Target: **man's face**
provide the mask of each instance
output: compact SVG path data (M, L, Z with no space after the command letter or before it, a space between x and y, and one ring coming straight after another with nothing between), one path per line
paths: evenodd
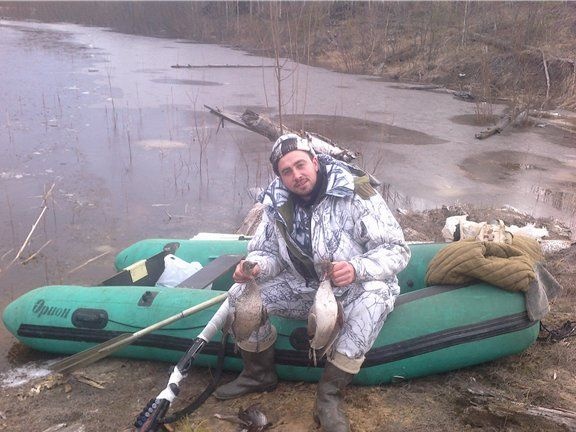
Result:
M317 180L318 166L318 161L316 157L311 159L310 154L304 151L299 150L295 150L286 154L279 160L278 167L278 171L282 182L288 190L306 200L310 197Z

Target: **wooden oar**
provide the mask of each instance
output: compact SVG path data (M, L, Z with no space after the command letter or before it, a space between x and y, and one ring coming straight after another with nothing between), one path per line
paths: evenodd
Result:
M185 310L181 312L133 333L122 334L101 344L87 350L80 352L69 357L52 365L50 369L55 372L64 373L68 373L93 363L132 343L143 336L183 318L212 306L223 301L227 298L228 292L224 293Z

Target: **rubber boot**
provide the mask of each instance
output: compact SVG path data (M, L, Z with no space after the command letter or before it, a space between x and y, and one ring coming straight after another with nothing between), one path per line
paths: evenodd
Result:
M224 400L233 399L249 393L271 391L275 389L278 382L278 378L275 370L274 357L274 346L271 347L261 352L251 352L240 349L240 353L244 363L244 368L238 377L233 381L217 388L213 394L217 399Z
M352 380L354 375L346 372L338 368L333 364L328 362L317 388L316 400L314 410L314 419L324 432L350 432L350 427L348 419L342 408L342 394L344 389Z

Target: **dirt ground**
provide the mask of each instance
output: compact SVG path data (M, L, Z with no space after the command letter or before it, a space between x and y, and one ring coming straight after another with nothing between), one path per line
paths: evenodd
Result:
M576 340L569 337L556 343L546 339L547 333L542 331L540 340L523 353L478 366L420 379L375 387L349 387L345 395L345 405L354 432L413 431L576 431ZM166 386L170 365L162 363L119 359L105 359L66 378L41 378L17 387L3 389L0 399L0 429L15 432L78 432L129 431L135 417L147 402ZM317 431L311 415L316 384L281 382L273 393L246 396L237 400L221 402L211 397L191 416L172 427L176 431L209 431L230 432L238 430L235 424L215 418L214 414L230 415L255 403L273 424L272 429L279 432ZM501 218L508 224L546 226L550 233L549 239L565 239L569 234L566 229L552 220L537 220L509 209L444 208L431 211L397 214L408 240L442 240L441 231L447 216L467 212L470 220L479 221ZM550 329L557 329L567 321L576 321L574 306L576 295L576 243L547 257L548 267L563 286L563 293L553 304L543 324ZM212 374L207 369L195 369L182 384L182 393L173 406L171 412L183 407L208 384ZM31 351L16 343L11 351L14 367L46 360L48 355ZM223 381L231 380L235 376L225 372Z

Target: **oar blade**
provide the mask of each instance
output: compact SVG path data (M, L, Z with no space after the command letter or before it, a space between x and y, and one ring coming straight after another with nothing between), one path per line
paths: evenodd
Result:
M69 373L95 362L109 355L130 343L133 337L132 333L126 333L118 336L94 347L80 352L55 363L50 368L53 372L62 373Z

